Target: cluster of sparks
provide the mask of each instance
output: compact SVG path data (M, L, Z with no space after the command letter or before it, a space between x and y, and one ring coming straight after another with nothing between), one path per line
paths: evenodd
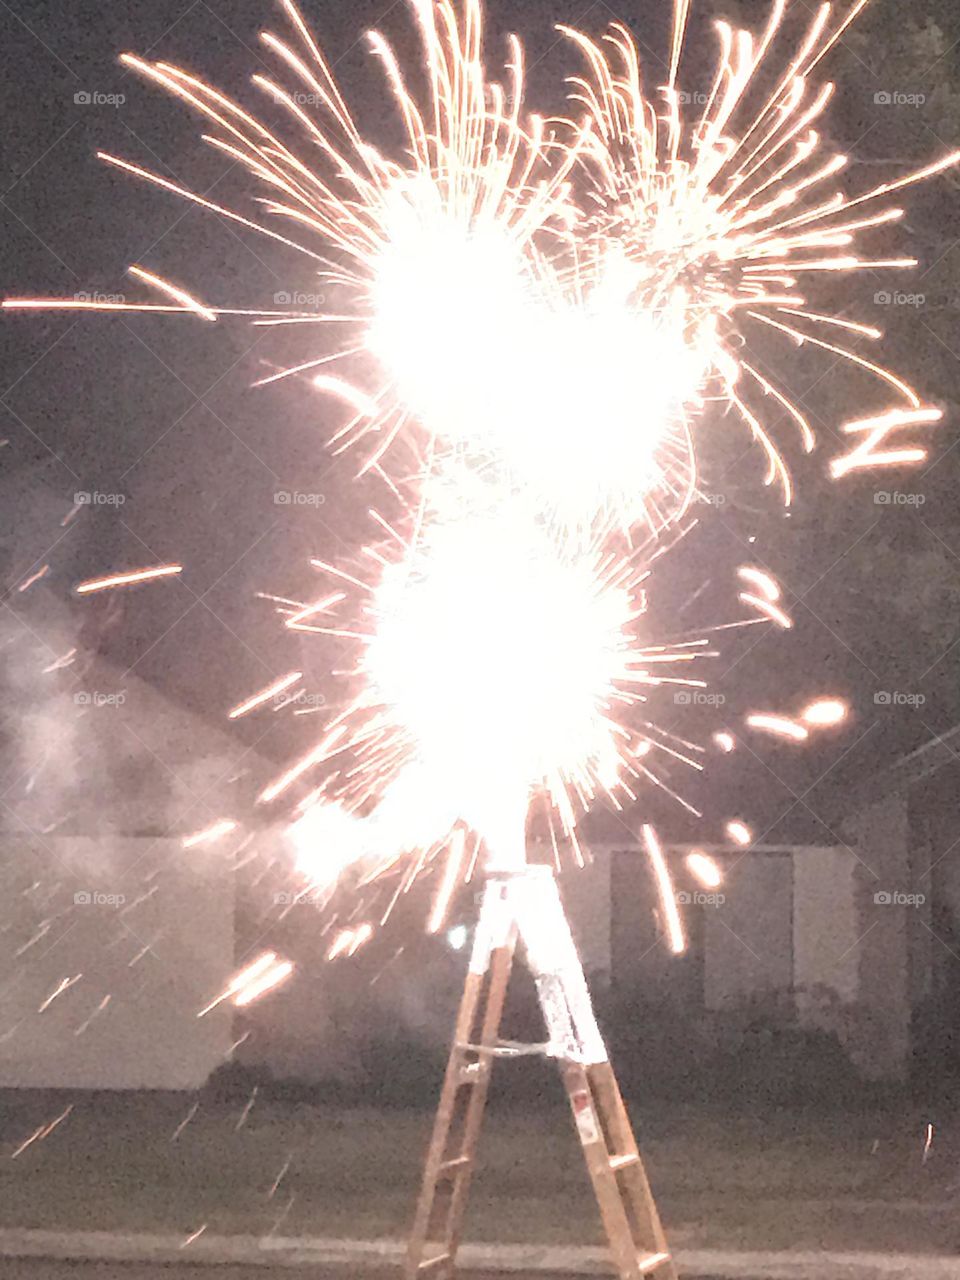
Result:
M177 313L207 323L231 316L316 337L312 358L273 370L263 383L305 378L339 408L333 448L354 450L403 517L378 520L378 536L349 567L315 562L330 585L313 600L281 603L288 629L335 636L357 646L345 696L312 748L260 794L265 805L302 786L292 829L302 868L315 886L333 886L347 867L361 866L367 883L398 869L397 894L439 861L430 929L440 928L457 885L472 875L481 846L493 868L523 865L525 817L533 794L550 797L553 833L575 850L578 819L603 796L622 806L650 782L670 789L659 762L701 767L704 749L658 728L646 708L659 687L704 687L698 673L711 651L703 637L665 646L644 633L645 591L656 562L687 529L698 490L698 436L720 412L740 418L759 448L767 482L791 502L790 448L771 424L786 421L806 454L817 444L809 418L754 351L764 334L844 360L875 385L880 397L868 416L834 426L845 447L828 463L832 477L927 456L905 433L940 418L903 379L860 352L880 331L809 305L804 288L827 275L915 266L911 258L875 256L859 248L868 233L902 217L890 196L958 162L958 152L862 192L837 187L847 158L829 151L819 131L834 89L816 71L867 1L857 0L840 16L821 3L797 40L785 30L786 0L775 0L759 34L716 23L719 57L702 109L688 117L678 79L690 0L676 0L669 78L650 96L632 34L616 23L601 42L562 27L579 70L569 78L566 112L546 119L527 109L522 42L511 36L503 84L487 76L479 0L410 0L424 56L410 79L386 39L370 34L406 136L398 158L385 155L360 130L319 47L292 0L280 0L291 36L261 35L284 75L253 80L285 123L276 130L190 71L126 54L123 63L188 105L205 123L204 141L245 169L258 186L256 217L215 202L129 160L102 153L107 164L298 253L327 301L313 311L212 306L148 269L131 268L159 301L109 304L9 298L4 306ZM791 714L778 708L749 715L744 728L798 743L844 720L844 703L825 697ZM778 583L760 566L739 569L739 598L752 620L790 629ZM684 936L661 844L649 825L642 829L671 947L681 950ZM290 671L230 711L234 720L294 694L304 675ZM83 583L82 594L178 574L173 564ZM240 1003L277 976L276 958L219 997ZM352 954L373 932L367 923L338 933L330 955ZM718 884L717 864L700 852L687 861L698 884ZM746 847L753 837L740 819L726 823L725 839ZM737 738L725 728L712 738L717 751L733 751ZM227 819L190 840L216 839L232 828Z

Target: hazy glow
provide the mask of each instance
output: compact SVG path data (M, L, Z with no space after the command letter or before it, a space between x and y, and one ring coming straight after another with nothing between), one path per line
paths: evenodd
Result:
M492 519L470 518L430 532L427 546L386 572L375 597L376 627L363 664L376 696L393 707L412 738L418 758L441 790L464 796L463 810L475 820L488 812L487 796L512 796L548 778L578 774L584 760L616 774L617 746L605 708L617 680L624 675L634 608L627 590L600 590L595 559L573 556L564 559L532 522L501 513Z

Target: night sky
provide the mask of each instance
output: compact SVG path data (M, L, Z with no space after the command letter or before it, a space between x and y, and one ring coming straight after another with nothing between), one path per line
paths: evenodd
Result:
M315 586L305 563L311 554L342 559L355 551L366 533L366 495L351 482L354 461L334 462L324 448L328 427L323 402L299 385L253 390L250 384L290 357L273 336L235 323L204 325L192 319L35 315L2 320L0 502L23 491L54 497L66 515L79 491L123 496L123 502L86 510L67 530L1 526L0 571L8 589L44 559L51 564L50 586L65 596L79 578L112 569L177 559L187 567L182 581L84 607L102 652L213 719L279 670L303 663L320 678L337 664L338 653L289 643L256 591L301 595ZM183 107L117 66L123 50L182 62L249 104L260 101L247 79L264 61L256 33L279 17L265 0L156 0L145 3L22 1L0 6L4 48L1 285L4 294L145 296L123 271L133 262L183 283L206 302L235 306L271 304L275 293L311 290L309 262L98 163L95 149L110 150L237 208L250 209L250 185L229 159L201 145L198 124ZM854 502L837 516L819 463L798 470L800 501L792 524L758 492L758 465L727 486L729 504L708 514L673 566L652 615L665 626L680 615L686 628L729 616L729 576L737 562L759 553L796 593L831 590L799 610L796 634L764 641L741 663L753 640L732 638L724 666L740 711L751 699L826 691L851 694L860 712L848 736L824 757L754 766L749 788L774 792L769 818L843 755L839 776L854 782L960 717L947 613L957 600L956 469L951 459L928 481L926 517L945 553L915 526L891 525L872 566L886 575L886 590L871 569L876 483L850 487ZM531 100L555 107L567 68L551 24L566 19L596 34L614 16L628 22L646 46L651 80L656 80L666 44L666 4L518 4L488 2L490 48L515 23L531 52ZM363 31L378 24L403 49L413 47L403 5L357 0L351 4L305 3L304 12L320 36L362 127L386 146L393 137L389 101L364 51ZM940 620L930 651L952 654L937 667L938 693L920 718L878 716L875 691L919 676L909 664L921 641L883 597L917 589L918 575ZM949 186L908 197L917 255L950 266L957 191ZM902 162L888 130L857 120L861 99L848 96L839 119L867 163ZM850 390L816 374L815 414L849 416ZM887 16L866 29L869 51L883 57L901 7L876 0ZM923 387L949 407L957 366L943 357ZM744 450L719 423L713 475L724 476ZM960 29L948 3L918 7L942 23L948 46ZM908 362L925 361L934 342L910 346L910 317L897 317ZM276 502L278 491L322 494L322 504L293 510ZM911 160L942 151L937 139L910 134ZM948 301L928 323L956 327L948 274ZM937 441L946 455L958 438L956 412ZM284 730L263 748L283 758L293 746ZM957 76L953 49L935 71L939 82ZM863 49L852 45L851 64L864 83ZM692 76L707 45L693 42ZM739 4L741 14L763 14L765 5Z

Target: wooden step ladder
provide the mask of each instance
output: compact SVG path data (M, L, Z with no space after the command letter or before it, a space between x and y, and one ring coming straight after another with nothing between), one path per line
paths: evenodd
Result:
M491 874L484 890L473 950L425 1166L423 1179L407 1253L405 1278L432 1277L448 1280L453 1276L494 1058L534 1053L557 1057L618 1279L635 1280L655 1274L656 1280L678 1280L625 1106L595 1021L583 971L550 867L533 866L517 872ZM521 1045L498 1038L503 1008L518 939L523 941L550 1037L544 1045Z

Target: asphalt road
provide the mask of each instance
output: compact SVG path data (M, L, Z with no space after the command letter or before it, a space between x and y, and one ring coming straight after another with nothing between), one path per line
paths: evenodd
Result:
M0 1280L399 1280L399 1269L363 1271L358 1277L352 1268L339 1267L318 1269L312 1266L302 1268L204 1265L178 1265L108 1262L69 1262L38 1259L16 1259L2 1258L0 1262ZM502 1275L495 1277L489 1274L458 1272L458 1280L505 1280ZM536 1280L545 1280L541 1273ZM525 1280L522 1276L511 1280Z
M358 1275L351 1267L318 1268L311 1266L302 1268L204 1265L177 1265L107 1262L69 1262L38 1259L18 1259L0 1258L0 1280L400 1280L401 1272L395 1268L365 1271ZM505 1280L504 1274L458 1271L456 1280ZM551 1280L541 1272L526 1277L513 1272L508 1280Z
M400 1280L401 1272L397 1269L363 1271L359 1276L350 1268L270 1268L246 1266L176 1265L106 1262L69 1262L38 1259L18 1259L0 1258L0 1280ZM456 1280L505 1280L504 1274L458 1271ZM540 1271L535 1276L512 1273L508 1280L551 1280Z

